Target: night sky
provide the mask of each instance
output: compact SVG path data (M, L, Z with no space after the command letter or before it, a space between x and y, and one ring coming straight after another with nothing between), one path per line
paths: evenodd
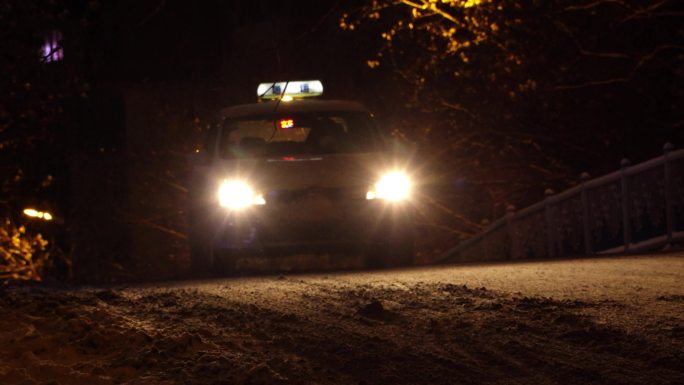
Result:
M305 78L321 78L332 92L350 93L368 82L365 57L372 54L372 44L362 44L364 38L339 30L340 3L336 1L236 1L232 2L210 1L195 3L177 1L105 2L98 10L90 43L97 61L91 68L97 77L123 81L146 82L161 82L208 79L227 82L247 103L253 100L255 84L262 81Z

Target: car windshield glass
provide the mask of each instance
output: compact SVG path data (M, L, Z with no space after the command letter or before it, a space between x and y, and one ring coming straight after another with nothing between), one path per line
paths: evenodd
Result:
M316 154L332 154L381 151L382 141L368 114L356 112L334 112L308 114L259 116L225 120L220 145L221 156L225 158L245 158Z

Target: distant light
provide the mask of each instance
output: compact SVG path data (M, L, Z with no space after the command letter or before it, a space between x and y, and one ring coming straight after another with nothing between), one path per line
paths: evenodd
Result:
M294 120L292 119L281 119L280 122L280 127L281 129L285 129L294 127Z
M284 95L281 99L282 102L290 102L294 100L292 96L290 95Z
M48 212L39 211L35 209L31 208L27 208L23 210L23 212L27 217L42 219L47 221L51 221L53 218L52 214Z
M62 36L61 32L57 31L53 31L50 35L46 37L45 42L40 50L45 62L54 62L62 60L64 58L64 54L63 49L61 45L62 41Z

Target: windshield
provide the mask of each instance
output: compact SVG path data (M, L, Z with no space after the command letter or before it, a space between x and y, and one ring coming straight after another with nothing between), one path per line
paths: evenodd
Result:
M378 131L367 113L353 112L333 112L327 113L319 112L306 114L260 116L225 120L221 134L220 151L222 158L233 158L277 157L295 155L352 153L382 151L382 141Z

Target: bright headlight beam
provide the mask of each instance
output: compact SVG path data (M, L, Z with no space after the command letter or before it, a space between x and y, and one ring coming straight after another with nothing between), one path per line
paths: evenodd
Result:
M254 196L252 203L254 205L265 205L266 203L263 194L258 194Z
M378 182L374 185L372 190L367 193L366 198L370 200L373 199L383 199L389 201L399 201L409 198L411 191L411 182L409 177L404 173L399 171L395 171L383 175Z
M234 210L239 210L252 205L257 197L251 187L247 183L240 181L236 181L224 180L221 184L218 190L218 195L219 205L222 207Z

